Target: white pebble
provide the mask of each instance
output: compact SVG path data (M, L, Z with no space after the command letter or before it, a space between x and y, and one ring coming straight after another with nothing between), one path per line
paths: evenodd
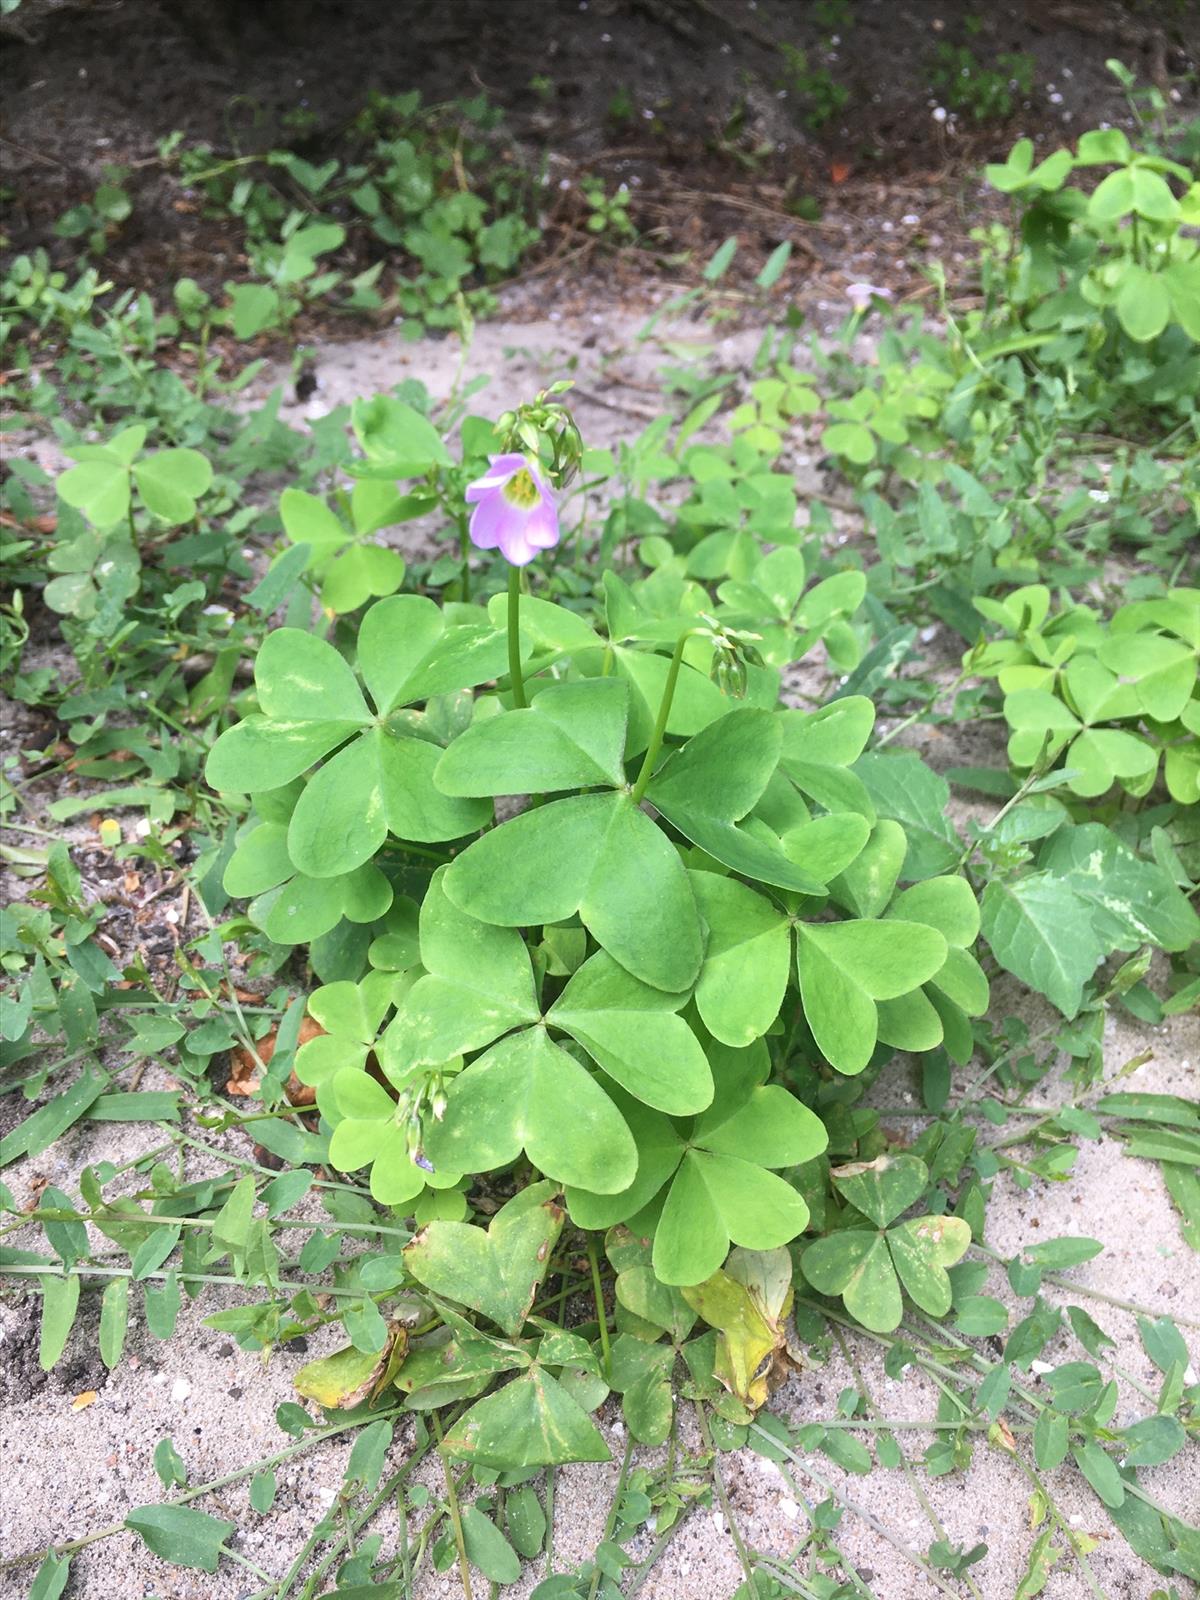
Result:
M171 1397L174 1402L181 1403L187 1400L191 1396L193 1386L189 1380L181 1377L174 1381L171 1388Z

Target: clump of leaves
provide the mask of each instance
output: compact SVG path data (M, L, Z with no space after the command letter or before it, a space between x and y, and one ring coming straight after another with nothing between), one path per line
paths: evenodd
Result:
M1133 797L1148 796L1160 774L1169 795L1182 806L1200 802L1200 590L1180 588L1120 606L1107 622L1088 606L1073 604L1052 611L1050 590L1042 584L1015 589L1002 600L977 599L975 608L1003 634L966 654L964 670L996 679L1004 692L1003 713L1012 731L1007 749L1014 768L1042 770L1062 760L1067 790L1083 798L1101 798L1116 784Z

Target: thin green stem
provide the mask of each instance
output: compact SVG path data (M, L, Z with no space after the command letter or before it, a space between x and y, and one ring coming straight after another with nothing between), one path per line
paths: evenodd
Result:
M449 1460L442 1447L444 1437L438 1412L435 1408L430 1414L438 1444L438 1451L442 1464L447 1494L447 1503L458 1556L459 1566L465 1600L473 1600L465 1541L456 1487Z
M617 1482L613 1494L600 1543L608 1542L611 1538L616 1524L619 1507L632 1459L633 1447L633 1438L628 1436ZM601 1569L597 1563L589 1585L587 1600L596 1600L602 1575Z
M761 1436L787 1457L790 1462L819 1485L828 1494L895 1548L902 1557L922 1572L930 1583L953 1600L959 1600L958 1593L941 1580L927 1562L910 1550L897 1535L869 1511L844 1495L832 1481L826 1478L810 1463L770 1434L755 1421L750 1426L751 1431Z
M459 526L460 557L462 566L461 589L461 598L464 603L468 603L470 599L470 571L469 560L471 548L467 522L465 518L460 518Z
M1105 1600L1104 1591L1100 1587L1087 1559L1086 1553L1077 1541L1077 1536L1061 1513L1053 1497L1035 1468L1018 1455L1014 1458L1022 1471L1040 1494L1050 1515L1053 1519L1079 1563L1089 1588L1097 1600Z
M699 1430L706 1449L711 1455L713 1483L741 1566L745 1576L749 1600L759 1600L759 1591L753 1566L735 1519L720 1470L719 1461L703 1406L703 1402L696 1400L694 1406Z
M590 1265L593 1292L597 1319L599 1326L603 1368L605 1380L611 1384L611 1351L606 1309L598 1257L598 1252L595 1233L588 1233L587 1250Z
M550 1577L553 1573L554 1521L554 1509L557 1469L551 1465L546 1472L545 1508L546 1522L546 1529L544 1545L545 1561L545 1577Z
M678 638L671 660L654 728L632 794L633 804L640 805L651 778L661 749L682 662L683 652L687 641L696 630L685 630Z
M510 565L508 584L507 632L509 672L514 707L521 708L527 707L520 657L520 600L521 568Z
M258 1460L221 1477L193 1487L166 1503L173 1505L183 1505L240 1481L262 1470L268 1470L339 1434L362 1427L368 1422L402 1415L400 1409L352 1421L311 1433L307 1437L267 1458ZM52 1544L37 1550L10 1558L0 1563L0 1572L39 1562L52 1552L61 1557L123 1531L127 1525L122 1521L68 1542Z

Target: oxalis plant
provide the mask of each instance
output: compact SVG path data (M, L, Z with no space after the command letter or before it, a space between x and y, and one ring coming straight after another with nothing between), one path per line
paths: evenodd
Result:
M523 410L501 419L501 450L467 491L472 545L502 552L509 588L485 607L393 594L365 610L352 654L296 627L269 632L255 660L256 708L219 738L207 763L212 786L254 798L223 881L272 941L322 943L327 980L308 1000L318 1031L295 1054L296 1077L314 1093L331 1166L367 1174L374 1201L422 1224L382 1285L407 1298L357 1321L351 1349L300 1374L301 1391L332 1405L355 1404L394 1383L417 1409L478 1397L445 1438L446 1451L490 1468L528 1468L609 1454L588 1413L615 1386L635 1438L666 1437L676 1356L744 1422L766 1395L765 1373L784 1356L793 1244L810 1225L810 1198L827 1193L827 1119L841 1115L838 1086L897 1049L919 1052L965 1038L988 1003L988 983L970 951L980 927L975 897L964 876L907 871L905 830L878 816L855 766L873 728L872 702L851 694L810 712L780 704L780 670L765 665L743 603L688 610L651 613L613 573L595 621L529 592L538 554L559 540L556 498L578 458L574 425ZM876 1329L899 1325L900 1287L933 1316L950 1307L945 1269L964 1253L971 1230L962 1218L899 1219L927 1189L923 1162L887 1156L836 1171L838 1227L804 1252L804 1272ZM536 1314L543 1287L582 1233L595 1276L599 1344ZM627 1320L612 1345L599 1291L596 1234L602 1232ZM687 1341L699 1313L710 1331ZM283 1094L267 1073L264 1098Z

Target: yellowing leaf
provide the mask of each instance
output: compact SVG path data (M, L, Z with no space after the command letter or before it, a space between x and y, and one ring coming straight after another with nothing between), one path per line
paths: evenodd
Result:
M793 1300L791 1259L786 1247L768 1251L734 1250L725 1270L719 1271L698 1286L681 1288L682 1296L709 1324L720 1331L713 1375L734 1395L755 1410L764 1404L772 1387L771 1377L779 1364L786 1364L784 1322Z
M303 1398L315 1400L326 1409L350 1410L368 1400L373 1403L394 1378L408 1353L408 1331L401 1323L389 1323L387 1337L381 1351L366 1354L351 1345L328 1356L308 1363L295 1374L294 1387Z

